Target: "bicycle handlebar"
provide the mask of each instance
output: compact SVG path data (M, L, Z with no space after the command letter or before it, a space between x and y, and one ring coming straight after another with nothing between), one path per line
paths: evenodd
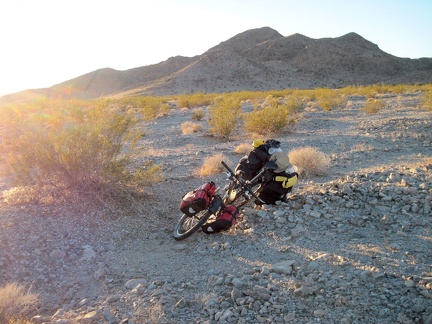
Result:
M224 161L221 161L221 164L228 170L232 177L233 177L239 182L243 185L245 184L245 181L241 178L238 177Z

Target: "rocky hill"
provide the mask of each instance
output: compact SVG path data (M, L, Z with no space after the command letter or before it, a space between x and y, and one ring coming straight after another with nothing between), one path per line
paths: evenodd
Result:
M169 95L183 93L206 92L222 92L248 90L265 90L290 88L341 87L354 84L365 85L377 83L432 83L432 58L413 59L396 57L381 50L375 45L354 32L335 38L314 39L298 34L285 37L269 27L264 27L243 32L211 48L203 54L192 57L173 57L157 64L121 71L108 68L97 70L45 89L29 90L1 97L0 102L8 102L32 98L36 96L90 98L104 96Z

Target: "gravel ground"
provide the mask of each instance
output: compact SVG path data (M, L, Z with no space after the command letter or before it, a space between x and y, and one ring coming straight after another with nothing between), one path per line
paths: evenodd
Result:
M209 236L199 232L179 243L172 238L172 231L180 215L178 208L182 195L206 181L213 180L221 187L226 182L223 174L205 178L197 177L197 171L206 157L222 152L233 165L241 156L233 152L237 145L253 141L246 135L239 133L228 143L208 135L206 121L203 132L182 136L180 123L191 120L191 111L178 109L148 124L143 150L165 169L166 181L147 189L147 197L135 213L116 215L107 211L60 206L8 205L2 201L0 216L0 285L13 281L31 285L41 297L40 304L32 314L34 323L375 323L432 323L432 234L431 230L432 184L432 113L420 110L418 93L402 96L385 96L386 109L376 114L365 114L361 110L365 98L351 97L346 108L329 112L309 107L290 132L277 137L285 150L311 145L331 157L332 165L325 177L301 178L289 202L256 210L246 206L234 227L228 232ZM5 199L7 183L1 187Z

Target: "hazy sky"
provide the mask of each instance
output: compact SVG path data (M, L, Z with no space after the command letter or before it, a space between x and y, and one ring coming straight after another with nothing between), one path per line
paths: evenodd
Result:
M158 63L176 55L191 56L202 54L210 48L246 30L267 26L276 30L285 37L298 32L311 38L338 37L350 32L355 32L379 46L383 51L396 56L413 58L432 57L432 0L228 0L22 0L0 0L0 95L32 88L48 87L98 69L106 67L122 70Z

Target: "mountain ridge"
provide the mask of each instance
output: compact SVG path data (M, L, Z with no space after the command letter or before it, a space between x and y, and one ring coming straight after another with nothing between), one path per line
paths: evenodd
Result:
M122 97L142 95L166 95L185 94L197 92L226 92L247 90L254 91L261 91L291 88L341 87L351 85L368 85L376 83L432 83L432 58L413 59L396 57L383 51L376 45L355 32L351 32L338 37L314 39L298 33L286 36L269 27L264 27L244 31L209 49L202 54L191 57L175 56L159 63L121 71L110 68L102 68L52 86L48 88L26 90L0 97L2 103L31 99L36 97L89 99L104 96L113 97Z

